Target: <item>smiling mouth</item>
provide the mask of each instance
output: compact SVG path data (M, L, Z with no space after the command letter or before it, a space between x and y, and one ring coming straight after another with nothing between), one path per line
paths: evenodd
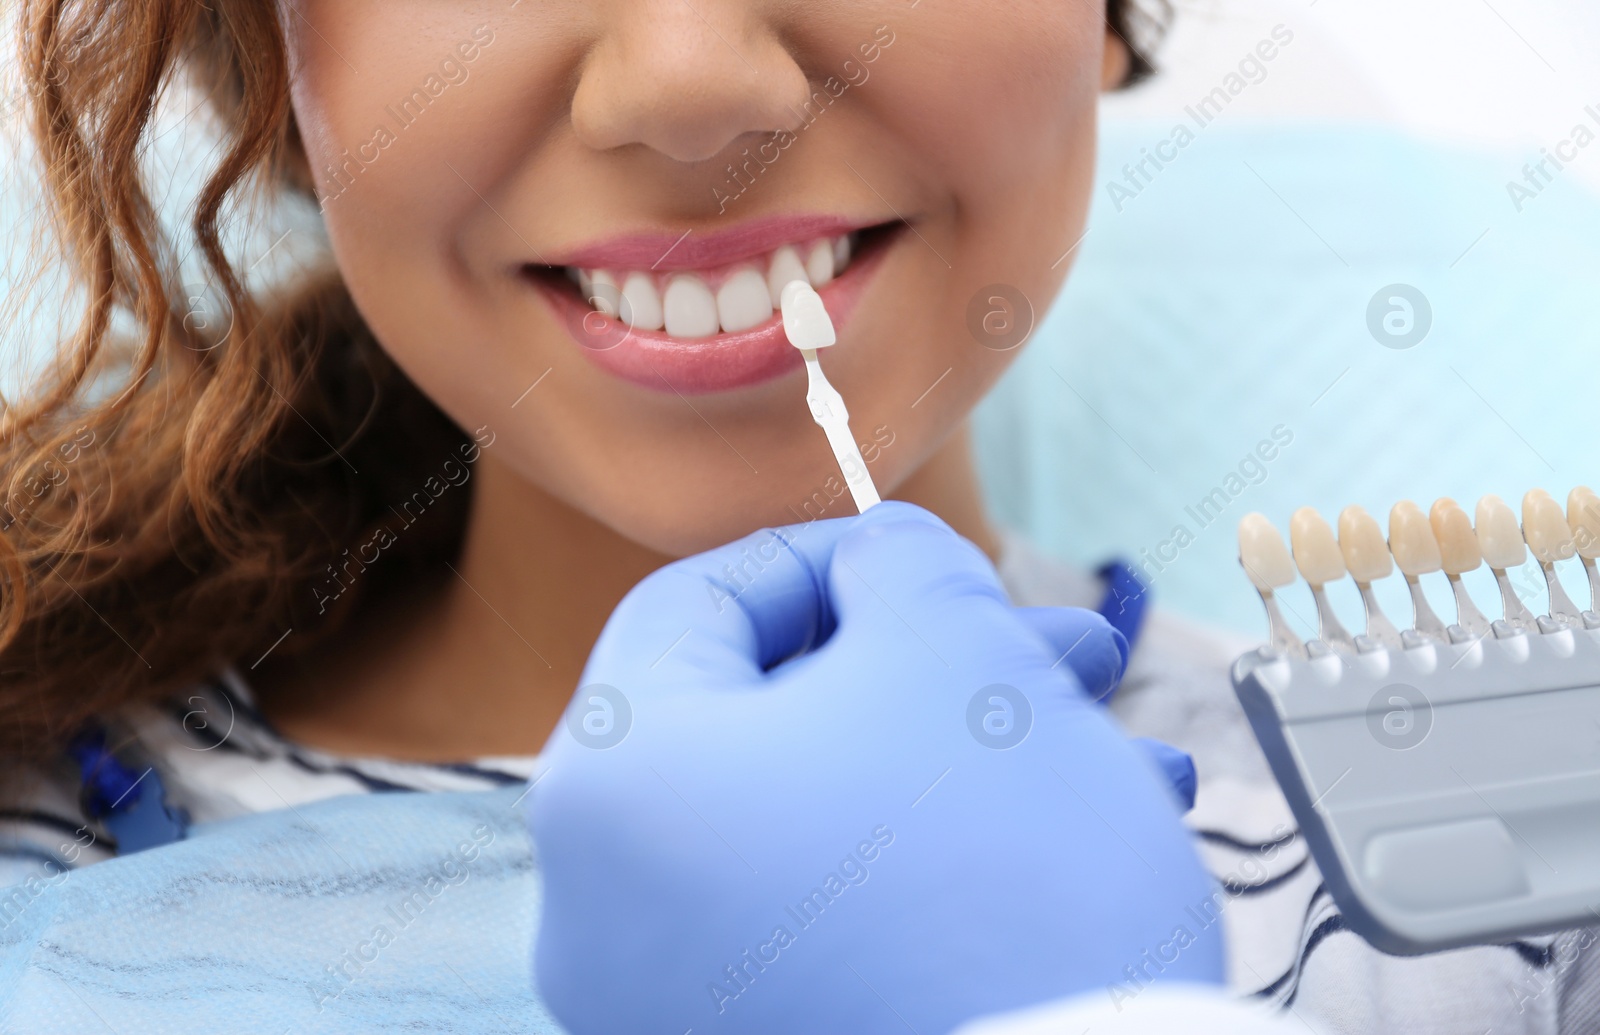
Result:
M802 355L788 343L775 302L784 285L799 279L815 286L842 337L856 304L908 224L900 220L851 228L830 217L795 217L758 222L692 241L655 234L616 238L570 255L566 265L526 264L520 267L522 278L541 297L588 361L607 373L646 389L679 395L732 391L772 381L803 369Z
M790 281L801 280L820 290L879 252L904 224L897 220L844 233L802 239L782 244L764 253L723 264L701 268L683 269L524 265L524 273L547 290L559 292L637 333L659 341L679 340L701 346L715 343L720 338L755 330L776 319L781 289Z

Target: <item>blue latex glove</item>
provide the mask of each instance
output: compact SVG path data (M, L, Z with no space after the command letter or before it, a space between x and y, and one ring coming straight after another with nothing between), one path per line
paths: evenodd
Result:
M1203 922L1213 893L1159 769L1120 733L1060 657L1069 650L1046 621L1011 609L988 559L925 510L891 501L862 516L767 532L673 564L646 579L622 601L598 641L571 709L547 746L528 801L545 891L535 968L537 984L555 1016L576 1035L625 1032L942 1033L971 1018L1118 982L1222 981L1221 925Z
M1049 643L1060 645L1062 663L1070 666L1088 694L1103 704L1107 702L1118 685L1128 662L1130 649L1127 639L1097 612L1081 608L1017 608L1014 613L1040 632ZM1186 812L1193 808L1197 787L1197 775L1192 757L1182 750L1152 738L1134 738L1133 743L1148 754L1163 772Z

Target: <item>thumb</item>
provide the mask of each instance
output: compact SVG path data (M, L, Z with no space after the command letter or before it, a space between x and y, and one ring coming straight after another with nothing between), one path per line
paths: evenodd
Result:
M754 681L777 662L813 647L833 631L834 618L825 588L825 575L836 543L860 517L849 517L767 528L720 547L673 562L646 577L626 595L613 612L593 649L582 680L604 682L646 669L663 680L690 678L725 682Z

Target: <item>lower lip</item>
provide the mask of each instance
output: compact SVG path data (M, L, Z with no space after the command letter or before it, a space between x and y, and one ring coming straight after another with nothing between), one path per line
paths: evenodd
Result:
M731 390L766 382L803 367L803 358L784 335L780 314L749 330L699 339L675 339L659 331L639 331L592 309L574 294L538 278L528 278L552 306L583 353L600 368L637 385L667 393L702 394ZM817 291L841 335L868 280L876 270L891 240L884 240L851 263L844 273Z

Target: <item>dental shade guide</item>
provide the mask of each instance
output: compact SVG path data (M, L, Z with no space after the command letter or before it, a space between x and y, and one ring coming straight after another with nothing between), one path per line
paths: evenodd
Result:
M1332 529L1314 508L1303 507L1291 516L1290 536L1294 560L1301 574L1310 586L1318 614L1320 640L1332 648L1353 652L1357 649L1354 637L1346 630L1331 607L1324 586L1346 577L1347 568Z
M1586 487L1576 487L1569 495L1567 515L1576 550L1585 568L1590 589L1590 606L1584 617L1587 624L1589 616L1600 612L1600 569L1595 560L1600 557L1600 497Z
M790 343L803 353L808 376L807 401L815 422L823 429L857 509L862 512L881 501L848 424L848 412L842 397L827 380L817 356L817 350L835 344L836 336L832 322L819 295L806 281L796 279L785 284L780 293L783 329Z
M1366 618L1366 632L1357 639L1358 650L1400 649L1402 645L1399 631L1382 611L1371 588L1373 583L1390 575L1395 567L1377 522L1361 507L1352 504L1342 511L1339 518L1339 544L1348 570L1361 596Z
M1442 498L1435 502L1429 513L1429 519L1441 553L1441 565L1450 583L1457 608L1457 623L1448 630L1452 643L1485 636L1491 632L1490 622L1476 606L1466 588L1461 576L1482 566L1483 555L1470 518L1454 500Z
M1420 576L1442 570L1441 551L1428 518L1414 502L1402 500L1391 509L1389 548L1408 585L1414 609L1413 634L1438 642L1448 642L1449 638L1444 624L1433 610L1421 587ZM1402 632L1402 642L1407 636Z
M1438 500L1428 516L1412 503L1396 506L1385 556L1376 523L1360 508L1346 508L1338 525L1344 567L1363 590L1369 632L1344 645L1328 622L1308 652L1285 649L1273 595L1294 581L1273 528L1263 515L1249 514L1240 523L1241 560L1268 604L1271 645L1239 656L1232 668L1233 686L1350 929L1384 952L1409 955L1591 926L1600 889L1600 789L1600 619L1599 615L1600 497L1583 488L1570 495L1566 515L1549 495L1537 489L1525 498L1522 529L1503 500L1487 495L1476 505L1476 527L1454 501ZM1290 525L1300 572L1318 596L1336 574L1321 518L1302 509ZM1399 566L1416 605L1417 627L1389 640L1370 590ZM1510 590L1506 571L1523 563L1530 549L1551 586L1549 613L1535 619ZM1457 620L1442 637L1430 631L1438 620L1421 595L1421 577L1443 570L1457 602ZM1505 596L1505 617L1490 622L1473 602L1461 577L1487 563ZM1555 577L1554 563L1577 554L1591 581L1591 608L1579 614Z
M1550 607L1549 619L1569 627L1581 627L1583 623L1576 606L1565 591L1555 571L1555 563L1573 556L1575 551L1570 527L1559 505L1544 489L1532 489L1525 495L1523 503L1523 534L1530 551L1541 567L1547 583Z
M1521 566L1526 561L1527 549L1514 515L1507 504L1497 496L1490 494L1481 498L1476 507L1476 530L1484 560L1493 573L1502 597L1503 617L1496 625L1496 636L1510 635L1507 631L1537 632L1538 628L1533 615L1521 601L1510 582L1508 570Z
M1295 577L1294 565L1280 535L1263 514L1250 513L1241 521L1239 527L1239 557L1248 577L1259 593L1268 616L1270 630L1269 641L1271 650L1293 657L1304 658L1308 656L1306 647L1289 626L1283 616L1274 595L1274 589L1294 583Z

